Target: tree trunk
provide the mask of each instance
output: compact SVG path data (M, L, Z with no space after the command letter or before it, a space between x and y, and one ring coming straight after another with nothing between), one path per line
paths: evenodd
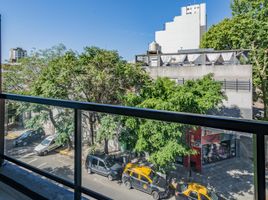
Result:
M90 133L91 145L94 145L94 126L92 122L90 122Z
M107 154L109 153L108 144L108 139L105 138L104 141L104 153Z
M54 127L55 129L56 127L56 122L54 118L53 113L51 109L48 109L50 121L51 121Z
M264 119L267 119L268 115L268 109L267 111L268 107L267 108L268 103L267 99L266 84L267 80L263 79L265 80L262 80L262 87L261 85L262 89L262 94L263 94L262 98L264 106Z
M96 118L95 113L90 113L89 116L90 130L91 143L93 146L95 141L94 140L95 135L94 134L94 126L96 122Z
M72 148L72 143L70 138L68 136L67 138L67 142L68 150L70 151Z

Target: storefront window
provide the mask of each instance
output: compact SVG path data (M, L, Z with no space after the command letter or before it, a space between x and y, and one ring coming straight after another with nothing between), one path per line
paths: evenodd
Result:
M214 142L210 144L206 144L202 145L202 163L205 164L211 163L226 159L231 158L236 156L236 139L229 137L230 140L226 140L222 141ZM228 138L228 137L222 137L222 139Z

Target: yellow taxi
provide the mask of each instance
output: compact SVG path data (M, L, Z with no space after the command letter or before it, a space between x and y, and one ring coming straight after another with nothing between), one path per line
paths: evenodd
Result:
M195 200L218 200L223 199L219 197L213 192L209 191L206 187L201 185L197 183L189 183L185 184L185 183L183 184L177 184L176 190L175 193L176 200L184 200L188 199Z
M128 163L130 164L127 164L123 172L122 177L122 181L125 186L129 189L134 188L136 189L152 195L153 198L157 200L160 199L165 198L169 196L169 185L167 181L152 170L150 167L146 166L140 166L136 164Z

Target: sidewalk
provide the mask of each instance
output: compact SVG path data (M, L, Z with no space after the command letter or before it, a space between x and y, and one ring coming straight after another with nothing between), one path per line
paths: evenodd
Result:
M61 147L60 149L56 149L55 151L60 154L63 155L67 156L71 158L74 158L74 150L68 150L68 148L62 149Z
M253 163L246 162L242 159L238 158L234 158L232 159L226 160L211 164L203 167L202 173L192 172L192 176L191 180L205 186L226 198L227 199L232 199L247 200L254 199L254 182ZM182 166L178 166L177 170L172 172L171 176L180 180L187 180L188 175L189 171Z
M6 137L6 139L10 140L14 139L18 137L24 132L27 130L17 130L15 131L11 130L13 131L8 131L8 134L4 137Z

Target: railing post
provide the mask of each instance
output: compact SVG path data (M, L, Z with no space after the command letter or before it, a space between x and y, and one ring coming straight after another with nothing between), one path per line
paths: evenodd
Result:
M264 133L256 133L258 134L253 136L254 157L254 176L255 196L255 200L265 200L266 198L266 190L265 171L265 137Z
M74 199L76 200L80 200L81 198L81 174L82 166L81 168L82 158L82 128L81 128L82 126L81 121L82 123L81 116L81 110L75 109L74 117L75 117L75 139L75 159L74 174L75 194Z
M0 99L0 155L4 155L4 149L5 143L4 145L5 139L5 132L4 128L5 120L5 103L4 99ZM0 93L2 93L2 47L1 26L1 14L0 16ZM0 167L3 164L4 160L0 157Z
M0 159L0 167L3 164L4 160L2 157L3 154L4 156L5 140L5 101L4 99L0 99L0 156L1 154Z

